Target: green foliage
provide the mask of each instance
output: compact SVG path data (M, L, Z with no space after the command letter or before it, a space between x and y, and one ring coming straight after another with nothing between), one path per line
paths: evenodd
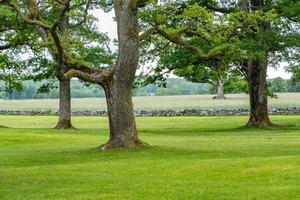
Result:
M166 89L153 84L142 87L136 88L134 90L134 96L165 95L163 96L172 95L184 95L203 94L207 94L210 92L208 91L209 85L207 84L198 84L192 83L182 79L166 79ZM58 98L59 93L58 88L58 84L57 80L45 80L36 82L30 81L26 81L20 82L23 86L18 91L16 87L11 92L11 99L49 99ZM94 84L86 84L78 80L71 80L71 93L73 98L82 98L101 97L105 97L104 91L98 86ZM6 99L9 96L4 92L2 95L0 92L0 98ZM0 84L0 88L5 86L8 82L1 81Z
M78 62L82 62L92 67L101 68L107 68L112 67L116 54L109 49L110 40L106 34L99 32L98 28L96 25L97 20L90 12L92 9L107 8L107 1L96 1L71 1L70 8L67 13L66 17L66 21L65 25L59 24L58 29L58 35L62 45L71 57ZM31 80L40 81L44 79L54 79L57 75L57 56L55 56L58 50L54 46L54 42L49 35L49 33L44 34L35 26L25 24L21 18L7 6L0 4L1 29L9 27L8 31L1 32L3 38L10 38L10 44L15 41L21 46L16 49L16 45L12 45L4 54L8 56L11 51L10 57L23 57L17 61L23 65L24 74L22 78L24 80L33 79ZM61 6L59 2L50 0L52 1L39 1L38 10L39 18L46 24L53 24L58 20L59 16L58 12ZM14 2L21 8L24 15L29 16L30 14L24 2L18 1ZM51 83L47 83L39 90L45 92L52 88Z
M13 90L11 94L11 98L14 99L50 99L57 98L59 97L58 84L57 80L44 80L42 81L36 82L30 81L26 81L22 82L22 86L24 86L19 90ZM88 86L78 80L72 80L71 83L71 93L73 98L94 97L104 97L104 91L98 86L93 84ZM4 93L5 94L0 94L0 98L7 98L8 96ZM0 82L0 86L8 83L7 81L5 82Z
M278 12L282 16L288 18L288 19L299 23L300 21L300 2L297 0L280 0L276 6L277 7L275 7Z
M276 93L277 92L287 92L288 90L288 81L283 79L279 77L277 78L275 78L268 81L270 83L270 87L271 91Z
M280 62L287 62L291 67L299 65L299 52L300 40L299 27L297 1L292 0L274 1L270 1L263 6L256 6L249 12L242 11L239 7L239 3L232 1L205 1L186 1L174 3L166 3L144 11L140 15L143 21L142 28L152 26L165 31L169 36L168 38L159 33L144 41L141 46L142 50L142 54L146 57L141 63L146 63L154 60L158 60L156 68L149 72L145 83L163 80L166 74L172 73L191 81L198 82L207 82L213 84L221 80L224 82L230 77L234 79L232 75L239 76L237 72L238 70L247 78L247 69L244 68L241 63L246 60L259 60L262 62L268 63L270 67L277 67ZM210 58L205 60L199 55L199 51ZM291 5L296 6L293 9Z
M12 59L6 55L0 54L0 81L3 81L4 83L0 88L0 92L4 92L5 95L9 96L10 100L13 97L11 96L14 91L20 91L23 89L22 86L22 65L16 61Z
M216 85L211 85L203 83L193 83L183 79L173 78L168 78L163 83L157 84L151 84L144 86L140 86L134 89L133 94L135 96L149 96L153 95L158 96L183 95L210 94L215 94L216 90ZM11 91L11 99L47 99L58 98L59 91L58 90L58 84L56 80L45 80L36 82L30 81L21 82L21 79L18 83L23 87L18 89L15 84L15 89ZM104 97L104 91L96 85L83 83L78 80L71 80L71 93L73 98ZM285 80L281 78L268 79L269 90L270 94L289 92L300 92L300 82L293 79ZM224 93L229 94L248 93L247 81L241 77L232 75L231 77L224 80ZM5 99L9 97L9 93L5 92L5 88L9 82L0 81L0 87L3 91L0 94L0 98Z
M224 93L227 94L239 94L243 93L248 94L248 89L247 80L241 76L238 76L234 74L232 74L224 80ZM215 94L217 90L217 89L216 85L211 85L209 89L209 90L211 94Z
M230 33L222 20L221 16L216 15L198 4L193 4L180 7L175 4L168 4L157 7L150 11L146 11L141 14L143 19L150 24L154 23L173 37L178 40L182 39L187 44L199 49L205 54L212 57L209 59L205 59L199 58L199 54L184 45L172 44L157 35L152 36L151 38L142 43L142 53L148 59L142 60L145 63L150 60L158 59L157 65L154 70L150 70L149 75L145 81L147 83L152 83L156 80L161 81L166 73L172 73L189 81L201 83L208 83L214 85L227 79L228 73L236 73L234 68L229 64L234 59L238 59L240 54L239 50L231 43L227 42L235 39L229 37ZM223 54L222 58L215 56L221 54ZM158 23L157 19L158 15L160 19Z
M1 37L0 46L0 81L2 81L6 84L1 85L0 90L1 94L7 95L10 99L13 92L22 90L22 81L26 74L24 63L21 54L26 54L30 45L34 42L36 38L34 34L31 33L32 29L25 24L18 21L17 16L12 10L5 6L0 5L0 39Z
M183 79L171 78L165 80L164 85L158 84L150 84L146 86L137 88L134 91L134 95L137 96L145 96L154 95L159 96L180 95L184 95L203 94L207 94L210 92L208 91L209 85L207 84L192 83Z

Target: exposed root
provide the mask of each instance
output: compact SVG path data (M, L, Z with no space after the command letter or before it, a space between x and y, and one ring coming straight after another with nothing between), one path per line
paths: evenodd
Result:
M225 97L215 96L211 99L215 99L213 100L217 99L218 100L224 100L228 98L224 96Z
M98 149L102 151L106 151L110 149L132 149L137 148L143 146L150 146L147 144L142 142L140 139L136 138L136 139L129 141L125 141L116 139L112 139L108 141L108 142L98 147Z
M255 120L251 119L247 122L246 127L252 127L267 128L273 128L280 127L276 124L272 123L269 119L263 120Z
M74 128L70 121L59 121L55 127L53 128L58 129L76 129L75 126Z

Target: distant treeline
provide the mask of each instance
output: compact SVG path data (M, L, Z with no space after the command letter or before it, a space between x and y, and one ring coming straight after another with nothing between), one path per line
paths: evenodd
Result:
M134 96L150 96L154 95L156 96L179 95L211 94L215 94L215 88L206 83L195 83L189 82L183 79L171 78L166 80L166 87L160 87L157 85L152 84L141 88L134 88ZM52 88L46 93L39 93L39 88L43 85L47 83L46 81L41 82L25 81L23 83L23 90L18 92L19 91L13 91L11 94L2 90L0 92L0 98L3 99L50 99L58 98L58 82L54 82ZM78 80L71 80L71 89L72 97L75 98L103 97L105 96L103 89L99 86L94 84L87 85L82 82ZM269 88L274 92L300 92L300 82L294 83L290 80L286 80L281 78L269 79ZM226 93L243 93L245 90L238 85L235 88L233 83L227 89L225 88ZM0 81L0 89L4 87L4 83Z

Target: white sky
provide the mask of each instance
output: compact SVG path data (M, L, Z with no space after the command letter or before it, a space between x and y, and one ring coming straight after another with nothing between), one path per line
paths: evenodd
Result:
M117 38L117 27L116 23L113 19L114 15L114 12L112 11L108 13L103 12L105 11L99 10L95 10L91 12L99 19L99 30L108 34L108 36L112 39ZM286 72L284 68L285 67L285 63L281 63L279 67L276 69L272 68L268 68L268 78L273 78L280 77L285 79L289 79L291 76L291 74Z

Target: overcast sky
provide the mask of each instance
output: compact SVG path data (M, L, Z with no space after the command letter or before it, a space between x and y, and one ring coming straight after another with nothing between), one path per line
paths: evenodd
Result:
M99 30L108 34L110 38L117 38L117 28L116 23L113 19L114 15L114 12L112 12L106 13L101 10L96 10L92 12L99 20ZM284 69L285 65L285 63L281 63L278 69L270 68L268 70L268 78L272 78L281 77L285 79L287 79L291 77L291 74L286 72Z

